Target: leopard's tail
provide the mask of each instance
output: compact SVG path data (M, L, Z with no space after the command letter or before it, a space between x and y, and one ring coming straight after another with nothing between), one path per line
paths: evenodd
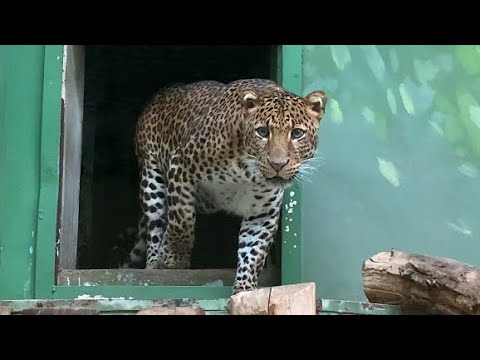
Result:
M132 268L137 268L141 269L145 268L146 256L146 248L147 250L146 242L140 237L137 229L133 227L128 227L117 235L117 245L112 249L114 262L114 267L125 268L123 269ZM131 249L129 253L126 253L127 249Z
M121 268L133 268L144 269L146 262L146 251L147 247L146 243L143 239L137 238L133 248L124 262L121 266Z

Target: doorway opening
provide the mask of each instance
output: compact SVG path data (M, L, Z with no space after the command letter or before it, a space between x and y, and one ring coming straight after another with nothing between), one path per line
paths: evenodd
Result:
M64 285L74 277L99 284L105 284L105 271L127 272L132 270L118 269L133 245L140 211L138 200L138 168L133 150L133 139L136 122L143 105L160 87L175 83L185 83L204 80L215 80L225 83L244 78L267 78L279 81L280 58L278 46L255 45L251 46L174 46L131 46L65 45L63 90L64 112L62 123L62 161L61 200L59 216L58 283ZM201 269L234 274L237 259L236 252L240 219L221 213L210 215L199 215L196 224L196 241L192 257L192 268L190 272ZM278 274L280 257L278 250L272 252L268 267ZM209 278L202 274L200 283ZM108 281L108 285L115 281L113 275ZM276 245L282 244L277 238Z

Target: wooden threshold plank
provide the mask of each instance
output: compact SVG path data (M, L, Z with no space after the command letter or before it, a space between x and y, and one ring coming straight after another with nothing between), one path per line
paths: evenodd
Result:
M236 269L159 269L155 270L135 269L86 269L84 270L61 270L57 276L58 285L75 286L129 285L160 286L232 286L235 276ZM273 268L266 269L262 272L259 280L260 286L273 286L279 284L279 273L277 269Z

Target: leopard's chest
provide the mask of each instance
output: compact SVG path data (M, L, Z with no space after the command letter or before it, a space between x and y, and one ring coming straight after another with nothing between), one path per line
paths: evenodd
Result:
M202 182L199 190L204 192L215 205L217 208L225 211L245 218L259 214L264 210L262 201L266 196L269 189L252 183L228 183Z
M221 177L215 174L209 179L206 179L199 184L200 190L214 203L216 208L229 212L242 217L247 217L256 215L262 211L263 204L262 200L266 197L268 192L273 191L264 180L253 160L243 159L240 162L232 161L228 167L222 169L225 176Z

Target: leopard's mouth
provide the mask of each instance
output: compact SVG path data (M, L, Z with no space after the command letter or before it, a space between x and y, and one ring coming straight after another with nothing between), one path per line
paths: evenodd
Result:
M275 175L275 176L268 178L268 182L273 184L277 186L281 186L283 187L288 185L292 180L293 179L286 179L278 175Z

